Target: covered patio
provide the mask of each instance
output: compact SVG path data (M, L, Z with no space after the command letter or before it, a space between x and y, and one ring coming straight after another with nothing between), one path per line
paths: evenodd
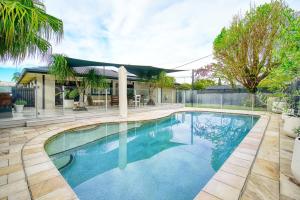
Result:
M135 82L133 83L133 87L131 88L128 87L128 80L134 81L147 82L153 77L158 75L162 72L170 73L174 72L183 71L181 70L167 69L150 66L140 65L135 65L123 64L100 62L90 61L71 58L66 57L69 66L73 68L84 67L101 67L105 73L107 67L114 67L118 69L118 80L117 87L113 87L112 88L112 92L110 104L113 105L113 101L118 102L120 116L127 117L129 101L130 99L128 94L131 93L132 98L133 102L135 108L140 107L141 103L146 106L151 97L150 93L150 89L148 88L135 87ZM159 104L163 103L162 100L162 88L160 88L160 95L157 90L156 99L155 103ZM106 88L105 93L105 97L104 101L106 111L108 106L108 92ZM174 94L171 94L171 103L176 103L176 100L174 98ZM113 90L117 88L116 92ZM118 95L112 95L116 93ZM148 92L148 95L145 94Z
M11 94L13 103L18 99L26 99L27 103L22 112L18 113L12 109L11 116L0 119L1 124L0 128L16 126L30 126L38 123L55 122L58 120L67 121L71 121L75 119L87 118L106 115L116 115L126 118L129 112L137 112L160 109L177 108L183 106L177 99L175 87L171 89L165 88L156 88L150 96L149 81L152 77L157 75L162 72L170 73L180 71L178 70L165 69L151 66L133 65L99 62L76 59L66 57L69 66L73 68L79 76L91 69L95 69L98 75L104 75L109 83L109 87L105 89L101 89L89 88L87 96L84 101L87 110L83 111L75 111L72 109L74 101L71 105L67 106L68 99L65 99L66 93L68 89L75 86L70 80L63 83L59 83L54 76L50 74L49 67L25 68L16 88L13 88ZM156 105L147 105L151 97L154 101ZM110 68L116 68L116 71Z

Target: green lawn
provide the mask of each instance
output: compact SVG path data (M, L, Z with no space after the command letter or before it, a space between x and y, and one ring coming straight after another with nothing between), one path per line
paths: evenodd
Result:
M189 103L185 104L186 107L193 107L206 108L210 108L221 109L221 105L215 104L196 104L196 103L192 106L191 103ZM223 105L223 109L236 110L252 110L251 107L235 105ZM257 111L266 111L266 108L262 107L255 107L254 110Z

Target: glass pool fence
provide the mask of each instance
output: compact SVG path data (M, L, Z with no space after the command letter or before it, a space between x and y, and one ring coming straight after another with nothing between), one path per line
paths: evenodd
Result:
M4 90L0 90L0 123L4 120L16 119L21 120L34 118L53 117L70 115L80 116L94 114L99 114L107 112L113 112L118 113L119 105L119 99L117 88L99 89L95 89L87 90L83 98L83 104L86 109L85 112L74 112L74 107L80 107L80 96L73 93L75 86L66 86L56 85L55 91L33 85L30 87L14 87ZM127 88L127 93L128 109L160 109L164 106L167 108L174 105L179 105L193 107L223 109L271 111L272 104L268 103L268 93L263 93L259 92L255 95L242 91L226 92L228 91L212 91L181 90L165 88L156 88L152 89L146 88Z
M268 111L266 110L271 111L271 105L268 105L268 97L271 93L263 93L259 92L256 94L252 94L244 91L240 92L212 92L192 90L181 90L176 92L176 101L183 104L188 107L211 108L220 109L243 110Z

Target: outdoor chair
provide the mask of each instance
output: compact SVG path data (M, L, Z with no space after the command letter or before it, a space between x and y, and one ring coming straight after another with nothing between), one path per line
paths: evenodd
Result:
M119 105L119 96L114 95L112 96L111 97L111 106L118 105Z
M135 106L136 108L137 106L140 107L141 99L141 95L135 95L135 97L133 101L133 102Z

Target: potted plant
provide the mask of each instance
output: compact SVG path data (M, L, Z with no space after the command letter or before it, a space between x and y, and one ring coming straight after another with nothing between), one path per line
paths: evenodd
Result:
M284 120L283 126L283 130L287 136L294 138L297 136L295 132L294 131L300 124L300 117L299 117L292 115L287 115Z
M155 105L154 96L153 94L155 89L160 88L161 88L160 92L161 91L162 92L162 88L174 88L175 84L175 78L167 75L166 72L161 72L157 75L152 77L149 77L147 78L149 83L149 100L147 103L147 105Z
M20 99L18 99L17 101L16 99L15 105L15 109L17 113L19 113L23 112L24 106L25 105L28 103L24 100Z
M65 95L63 103L63 107L66 108L73 108L74 106L74 100L79 94L78 95L78 90L76 89L72 89L74 90L67 90L65 91Z
M295 179L300 183L300 126L294 131L297 136L295 139L293 154L292 158L291 167L292 174L293 174Z

